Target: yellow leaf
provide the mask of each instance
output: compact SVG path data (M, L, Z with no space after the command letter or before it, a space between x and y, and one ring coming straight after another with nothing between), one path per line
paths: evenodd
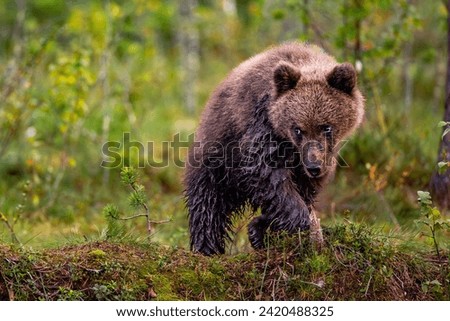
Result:
M68 128L69 127L65 124L63 124L59 126L59 128L60 132L64 134L65 133L67 132Z
M74 158L70 157L68 161L69 167L73 168L76 167L76 160Z
M34 206L38 206L40 202L40 199L38 195L36 194L35 193L32 197L32 203Z
M121 9L119 5L115 3L112 3L111 6L111 16L115 18L119 18L123 16L122 15Z

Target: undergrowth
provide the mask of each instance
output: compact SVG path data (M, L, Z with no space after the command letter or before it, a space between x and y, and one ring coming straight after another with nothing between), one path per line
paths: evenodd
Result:
M363 225L347 223L324 229L325 245L319 253L312 247L306 235L287 236L283 235L271 237L269 249L228 256L204 257L176 247L167 247L151 243L146 244L105 242L96 242L38 251L0 245L0 299L5 300L436 300L449 299L447 290L443 285L448 284L448 253L442 251L440 260L433 254L401 250L401 246L392 242L391 238Z

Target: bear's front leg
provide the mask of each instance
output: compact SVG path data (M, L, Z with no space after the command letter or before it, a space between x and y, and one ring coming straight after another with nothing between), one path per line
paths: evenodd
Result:
M258 190L253 201L254 206L261 206L262 211L262 215L253 219L248 226L249 239L252 246L256 249L263 248L265 235L268 229L272 231L285 231L290 234L294 234L304 230L309 230L311 223L311 214L306 204L293 184L291 180L285 178L287 173L280 171L275 173L266 181L270 182L270 186L265 186L261 183L260 187L265 187Z

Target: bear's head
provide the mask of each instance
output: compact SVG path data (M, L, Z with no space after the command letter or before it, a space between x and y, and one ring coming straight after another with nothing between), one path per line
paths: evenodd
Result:
M287 62L281 62L275 68L273 74L273 103L269 106L268 116L275 133L284 140L290 142L299 154L306 173L310 177L321 177L335 167L335 155L338 144L354 131L362 121L364 113L364 100L356 85L357 77L354 67L350 63L333 64L303 70Z

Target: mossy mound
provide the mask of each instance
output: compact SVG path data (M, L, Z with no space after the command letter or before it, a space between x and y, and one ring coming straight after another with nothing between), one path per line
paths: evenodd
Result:
M96 242L39 251L23 250L0 245L0 299L5 300L435 300L448 299L449 283L448 260L438 260L430 255L409 252L396 245L391 244L386 237L378 235L372 230L361 225L350 224L337 226L325 230L325 244L320 252L311 247L306 236L286 237L274 237L269 241L273 243L267 250L240 254L232 256L203 257L178 248L171 248L153 244L148 245L110 242Z

